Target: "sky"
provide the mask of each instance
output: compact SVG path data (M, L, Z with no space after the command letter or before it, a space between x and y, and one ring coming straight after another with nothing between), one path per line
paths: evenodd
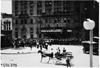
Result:
M1 12L5 13L12 14L12 4L11 0L1 0Z

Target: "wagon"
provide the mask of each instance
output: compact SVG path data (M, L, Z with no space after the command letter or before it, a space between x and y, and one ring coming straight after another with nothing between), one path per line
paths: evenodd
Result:
M64 59L67 60L67 58L70 58L70 60L74 58L73 57L72 52L64 52L66 53L58 54L56 52L55 57L57 60L58 61L60 61Z

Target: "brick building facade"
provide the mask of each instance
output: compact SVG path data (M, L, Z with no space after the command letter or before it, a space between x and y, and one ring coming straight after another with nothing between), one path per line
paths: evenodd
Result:
M12 37L15 38L59 38L57 39L64 38L73 38L75 37L79 39L83 36L84 36L83 22L86 18L86 11L88 8L87 6L88 2L86 1L80 1L72 0L74 1L64 0L13 0L12 2L12 6L13 22L13 26ZM90 3L91 5L92 1L88 3Z

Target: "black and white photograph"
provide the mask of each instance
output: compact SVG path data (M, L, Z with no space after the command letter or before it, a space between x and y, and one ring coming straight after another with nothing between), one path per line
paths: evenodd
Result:
M99 4L98 0L1 0L1 9L0 30L0 46L1 44L0 51L1 55L0 56L1 64L0 66L3 67L40 67L38 68L48 67L46 68L53 67L66 68L89 67L93 68L95 67L99 68Z

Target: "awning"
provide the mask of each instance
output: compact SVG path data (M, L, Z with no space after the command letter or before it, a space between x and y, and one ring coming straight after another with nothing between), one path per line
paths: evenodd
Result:
M96 44L97 42L92 41L94 42L86 41L82 41L82 43L90 43L88 44L92 43L90 44Z

